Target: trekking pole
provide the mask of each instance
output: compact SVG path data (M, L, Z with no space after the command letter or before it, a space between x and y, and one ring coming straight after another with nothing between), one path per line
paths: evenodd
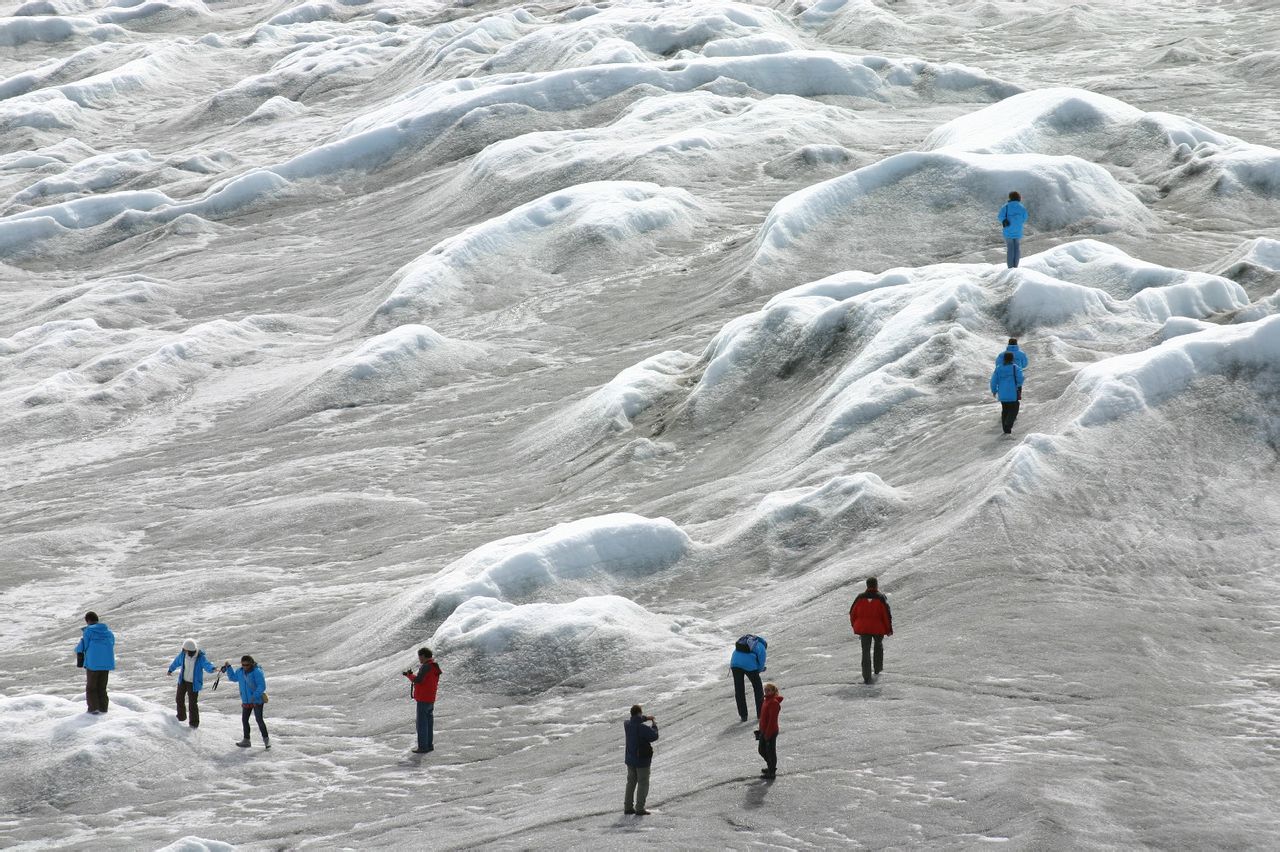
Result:
M215 682L212 688L213 692L217 690L221 675L221 670L219 670L215 678Z

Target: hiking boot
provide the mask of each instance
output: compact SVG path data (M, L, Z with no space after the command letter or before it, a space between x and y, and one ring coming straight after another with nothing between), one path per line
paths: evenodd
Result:
M250 740L246 738L236 742L235 744L239 747L244 748L248 748L251 744Z
M642 809L638 809L635 811L635 815L640 816L649 815L650 811Z
M264 750L270 750L271 746L269 738L264 737Z
M632 808L630 809L624 809L624 815L635 815L636 811Z

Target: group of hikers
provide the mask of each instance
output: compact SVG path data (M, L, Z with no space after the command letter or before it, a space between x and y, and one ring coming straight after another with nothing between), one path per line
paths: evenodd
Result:
M231 681L238 684L242 710L243 738L235 744L245 749L251 746L250 717L255 719L266 750L271 748L268 731L263 718L263 707L268 701L264 674L251 655L242 655L240 667L233 667L229 660L216 669L193 637L183 640L181 649L168 668L168 673L178 672L176 695L177 720L187 722L191 728L198 728L200 723L198 697L204 687L204 675L218 672L219 679L224 672ZM75 649L77 666L86 671L86 700L89 714L98 715L107 713L109 708L108 685L109 673L115 669L115 635L93 610L83 616L86 623Z
M194 638L187 638L169 666L168 673L178 672L176 703L177 719L196 729L200 723L198 699L205 686L205 674L224 673L239 686L242 711L243 738L235 745L246 748L251 746L250 717L255 718L266 750L271 745L262 710L268 700L264 673L251 655L244 655L238 668L227 662L215 668ZM754 731L758 753L765 763L760 775L769 780L776 778L780 709L783 698L776 683L762 681L767 659L767 641L761 636L746 634L735 642L729 663L734 686L735 705L740 722L749 721L745 684L751 682L758 725ZM871 685L883 670L883 637L893 635L892 614L887 600L878 588L878 579L871 576L849 609L851 629L861 640L863 681ZM108 674L115 669L115 635L94 611L85 613L81 639L75 647L77 666L86 669L85 695L90 715L108 713ZM641 705L634 705L624 727L627 779L624 800L624 815L645 815L654 742L660 738L655 717L644 714ZM416 745L411 751L416 755L434 751L434 707L442 670L428 647L417 650L418 665L400 672L411 684L411 694L416 706Z

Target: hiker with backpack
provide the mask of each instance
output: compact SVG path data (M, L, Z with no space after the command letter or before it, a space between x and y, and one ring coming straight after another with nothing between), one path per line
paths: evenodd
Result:
M644 716L641 705L632 705L629 719L624 723L625 741L625 764L627 768L627 779L624 798L624 815L649 815L645 807L649 785L651 762L654 754L652 743L659 739L655 716Z
M416 705L416 723L417 745L411 752L417 754L424 754L433 751L434 711L439 679L442 671L438 664L434 661L432 651L424 646L417 651L419 666L416 675L411 667L401 673L412 682L411 693Z
M879 675L883 668L883 637L893 635L892 615L887 599L878 591L878 578L869 576L866 581L866 590L856 597L850 609L850 619L853 632L860 638L862 653L862 673L865 684L873 684L873 675Z
M763 700L761 674L765 669L767 643L763 638L752 634L746 634L739 638L735 644L730 663L731 672L734 682L736 704L740 720L744 722L748 720L748 709L746 704L744 679L749 679L753 686L756 714L758 719Z
M189 638L182 643L182 648L169 667L167 672L171 674L176 670L180 670L177 685L176 698L177 718L180 722L189 720L190 728L198 728L199 724L198 696L203 687L203 677L205 673L213 673L217 670L208 660L203 650L199 649L195 639Z
M766 695L759 718L759 727L755 732L760 756L765 760L766 766L762 771L762 778L772 779L776 776L777 758L776 743L779 732L779 723L780 705L783 699L775 683L766 683L764 689Z
M997 220L1001 223L1007 251L1007 268L1017 268L1020 261L1020 246L1023 235L1023 228L1029 217L1027 209L1022 205L1019 192L1011 191L1008 196L1008 200L1000 209L997 214Z
M88 713L95 715L107 713L109 701L107 689L109 674L115 667L115 636L105 623L100 622L97 613L90 611L83 616L87 626L82 628L82 636L74 650L78 667L86 670L86 685L85 690Z
M990 380L990 390L1001 404L1001 423L1004 435L1010 434L1019 412L1024 378L1022 370L1015 362L1015 352L1007 351L1002 354L1000 363L995 367Z
M229 660L224 663L219 671L225 672L230 680L238 684L242 706L243 739L235 744L243 749L251 746L249 719L251 715L255 717L266 750L271 748L269 736L263 717L263 709L268 700L264 674L252 656L245 654L241 659L241 666L237 668L231 666Z

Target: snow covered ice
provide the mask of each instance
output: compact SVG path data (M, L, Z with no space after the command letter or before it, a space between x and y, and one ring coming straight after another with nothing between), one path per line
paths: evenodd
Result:
M218 851L239 848L975 848L1271 848L1280 834L1280 488L1280 41L1267 4L910 0L586 2L545 6L357 0L261 3L184 0L6 0L0 12L0 446L0 846ZM215 662L254 654L268 677L273 750L240 749L235 685L204 690L198 731L176 721L168 662L192 634ZM727 664L733 638L750 631L769 639L769 676L784 693L777 781L762 783L750 727L737 722ZM868 575L878 575L897 616L882 680L864 687L846 611ZM646 818L622 817L622 719L637 701L662 722ZM109 714L88 716L72 650L90 608L118 635ZM413 756L413 706L401 673L428 644L442 666L434 753ZM1010 335L1031 358L1014 439L1002 438L986 381ZM1031 215L1020 268L1007 270L995 210L1018 189Z

